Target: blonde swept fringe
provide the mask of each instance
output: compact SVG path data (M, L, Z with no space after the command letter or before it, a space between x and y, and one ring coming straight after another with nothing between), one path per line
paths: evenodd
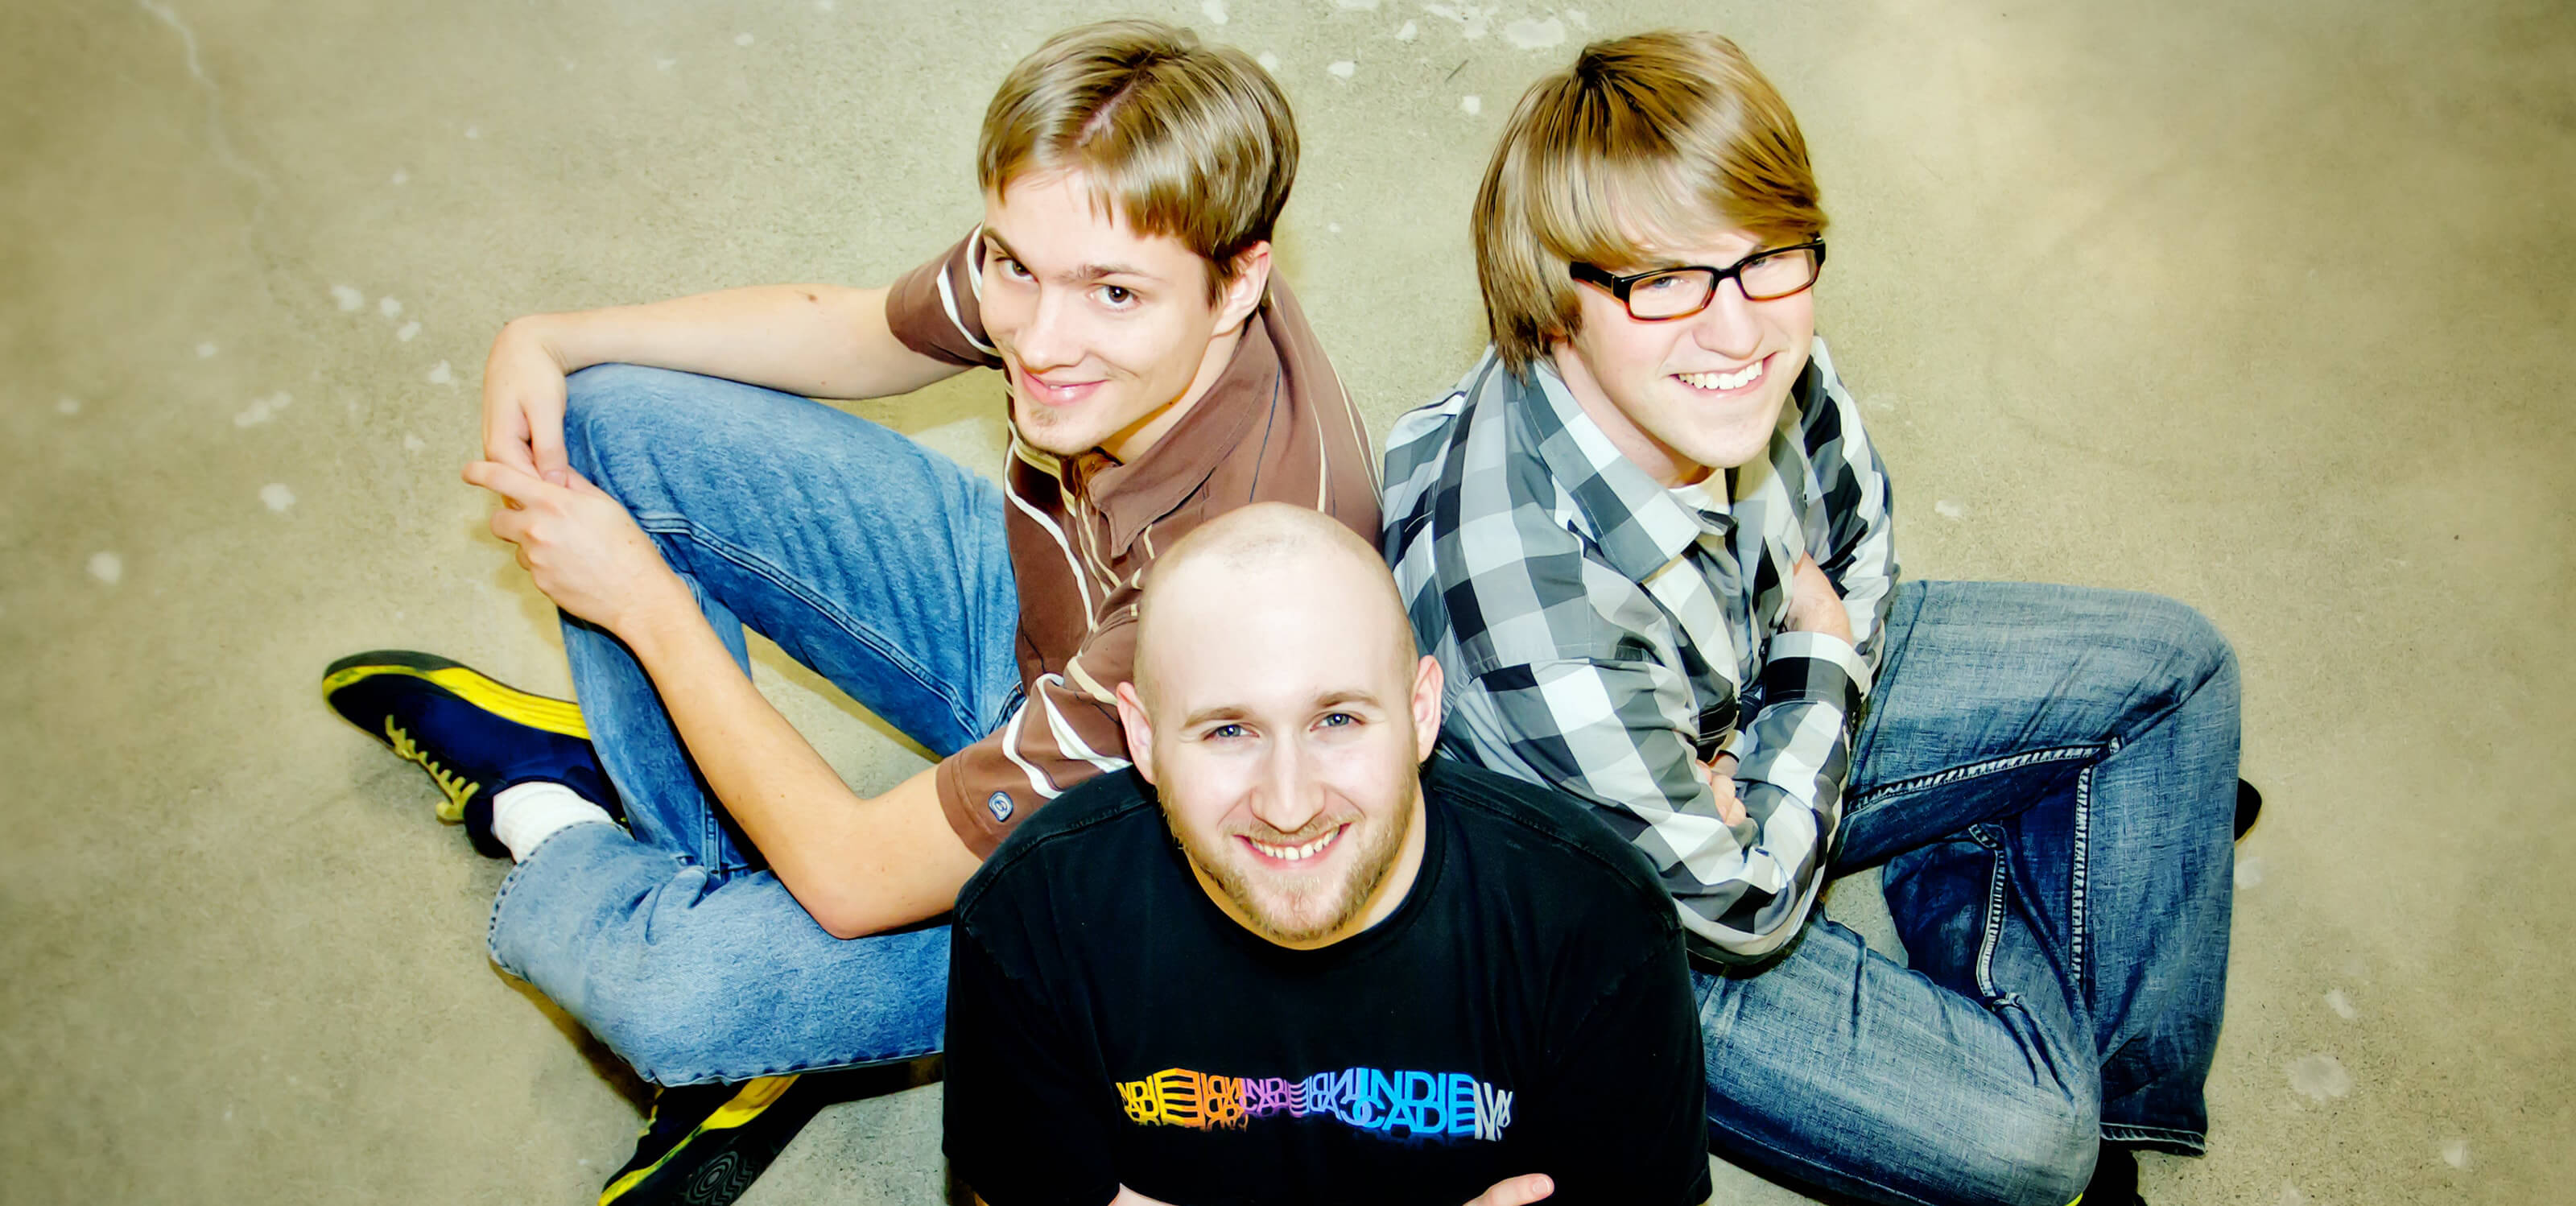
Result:
M1585 261L1619 272L1659 263L1658 249L1682 246L1723 231L1742 230L1774 245L1819 237L1827 224L1803 139L1786 103L1732 40L1710 33L1658 31L1590 44L1570 68L1538 80L1518 102L1488 168L1472 214L1478 273L1492 338L1511 372L1522 373L1555 342L1578 332L1581 312L1568 264Z
M1214 303L1237 269L1237 256L1270 237L1294 183L1299 143L1288 103L1266 71L1236 47L1204 45L1187 29L1147 20L1115 20L1060 32L1013 68L990 104L978 139L978 185L990 194L1028 173L1082 170L1094 185L1093 202L1142 235L1172 237L1209 262L1208 298Z

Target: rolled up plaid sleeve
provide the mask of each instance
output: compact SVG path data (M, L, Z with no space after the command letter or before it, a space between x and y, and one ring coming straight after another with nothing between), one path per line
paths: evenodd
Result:
M1800 440L1809 472L1800 525L1808 540L1807 550L1842 595L1859 655L1868 666L1877 667L1882 649L1881 636L1900 570L1894 536L1892 487L1884 465L1865 430L1857 403L1835 373L1829 349L1818 339L1811 356L1815 371L1800 384L1807 387L1800 399Z

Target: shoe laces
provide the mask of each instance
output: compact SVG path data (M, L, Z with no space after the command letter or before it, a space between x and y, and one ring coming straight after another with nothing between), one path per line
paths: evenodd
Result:
M445 768L412 740L406 731L388 716L384 723L385 731L394 752L400 757L424 767L450 803L438 810L441 818L447 820L461 820L466 802L479 790L480 784Z

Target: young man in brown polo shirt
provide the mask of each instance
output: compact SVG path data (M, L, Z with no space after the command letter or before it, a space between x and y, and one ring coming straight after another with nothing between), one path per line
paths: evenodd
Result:
M818 1094L798 1073L914 1058L940 1047L949 932L932 921L1005 833L1073 784L1128 765L1113 690L1130 675L1137 592L1155 555L1211 516L1258 499L1309 505L1373 538L1377 496L1365 432L1292 296L1271 277L1270 234L1293 180L1298 145L1285 98L1248 56L1151 22L1111 22L1061 33L1013 69L989 108L977 152L986 213L969 237L885 290L780 285L509 323L485 365L485 455L464 476L505 500L491 525L563 613L578 710L424 654L365 653L333 665L324 693L342 715L429 771L479 849L517 859L492 913L491 957L551 997L663 1091L634 1159L607 1185L602 1201L731 1201L813 1112ZM873 798L857 797L751 685L741 632L748 624L938 755L938 765ZM897 395L973 366L1006 373L1013 440L1007 486L996 486L878 424L806 400Z

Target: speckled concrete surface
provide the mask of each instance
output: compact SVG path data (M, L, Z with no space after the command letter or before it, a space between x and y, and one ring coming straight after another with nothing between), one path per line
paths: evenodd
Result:
M480 526L487 504L455 476L474 446L480 356L508 316L773 280L885 281L971 224L973 126L1003 69L1053 28L1117 11L1065 3L876 5L856 0L287 5L252 0L0 5L0 431L17 455L0 486L0 1020L0 1197L13 1202L584 1202L626 1150L638 1107L614 1063L484 961L481 928L500 871L428 818L432 788L323 710L313 680L334 655L396 643L439 650L540 690L566 685L548 609ZM2272 792L2271 816L2243 849L2229 1023L2213 1084L2211 1156L2145 1164L2156 1203L2555 1202L2573 1182L2570 958L2570 567L2576 427L2576 12L2559 3L2103 3L1589 0L1584 11L1385 0L1146 0L1143 9L1271 55L1300 115L1308 155L1279 254L1376 430L1456 377L1480 341L1464 218L1481 160L1519 89L1590 36L1677 23L1741 39L1801 112L1836 223L1821 320L1895 472L1909 574L2061 580L2159 590L2202 606L2237 641L2246 671L2246 770ZM936 1087L836 1107L805 1134L751 1200L939 1201ZM761 677L856 785L889 785L919 759L772 651ZM988 377L861 409L984 467L998 463L997 387ZM1721 1169L1720 1201L1793 1202L1795 1195ZM1869 883L1849 882L1836 906L1866 912Z

